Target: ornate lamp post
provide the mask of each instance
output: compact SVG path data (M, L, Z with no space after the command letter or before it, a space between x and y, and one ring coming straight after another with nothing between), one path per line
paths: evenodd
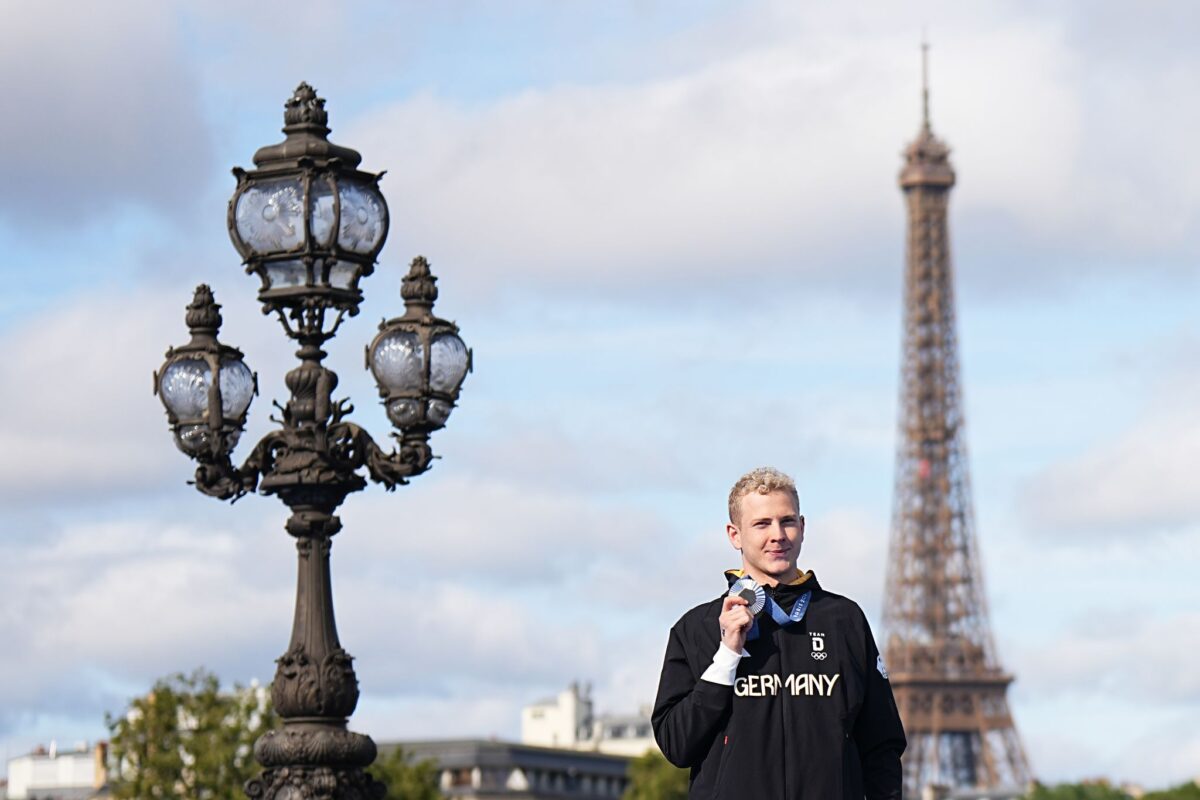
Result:
M290 398L280 410L279 426L260 439L240 468L231 461L257 382L238 350L217 341L221 317L210 288L200 285L185 315L192 341L168 351L165 364L155 375L155 390L165 405L178 448L198 462L194 484L204 494L231 501L253 491L276 495L292 511L285 528L296 540L299 562L295 616L289 648L278 660L271 698L285 725L257 740L254 754L265 770L245 786L249 797L265 800L363 800L382 798L385 788L362 770L376 758L373 740L346 728L359 696L352 660L338 640L332 602L329 560L331 539L342 527L334 512L348 495L367 486L361 471L390 490L431 467L430 434L445 425L472 361L455 325L432 315L437 289L426 259L417 256L402 284L405 314L382 324L366 355L393 426L397 448L386 452L361 428L345 419L353 409L348 400L332 400L338 376L323 365L323 344L334 336L345 315L356 315L362 298L359 281L371 273L388 230L387 206L377 184L382 176L359 171L360 154L329 142L325 101L303 82L285 105L285 141L258 150L253 171L233 170L239 182L229 205L229 232L249 272L260 276L263 313L276 313L287 335L299 343L299 365L285 376Z

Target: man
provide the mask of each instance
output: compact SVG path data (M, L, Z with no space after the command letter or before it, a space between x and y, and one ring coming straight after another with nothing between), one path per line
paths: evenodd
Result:
M671 629L652 720L656 738L668 761L691 770L689 799L711 800L900 800L902 781L900 759L906 742L883 662L861 609L851 600L823 589L812 572L799 572L796 567L805 527L794 481L779 471L762 467L740 478L729 495L728 541L741 553L742 569L726 572L732 593L692 608Z

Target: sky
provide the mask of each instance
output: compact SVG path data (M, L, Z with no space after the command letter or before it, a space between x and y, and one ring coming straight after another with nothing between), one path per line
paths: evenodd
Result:
M174 446L151 380L167 347L187 341L183 313L196 283L209 283L225 309L221 340L241 348L260 382L243 443L264 434L293 350L272 318L262 316L224 226L233 168L281 137L282 103L302 80L326 97L333 140L360 150L366 170L385 170L392 229L361 311L327 348L358 420L382 440L389 430L361 356L380 319L400 312L399 281L413 255L425 254L439 278L438 312L458 322L476 363L428 473L392 494L376 486L347 500L332 554L341 642L354 656L363 695L351 726L380 740L519 735L520 707L583 680L592 682L599 711L627 712L652 701L668 629L685 610L718 594L735 555L724 538L725 494L741 473L767 463L796 476L808 522L801 563L880 622L896 442L904 211L896 180L902 148L919 129L921 32L929 35L932 126L953 149L952 241L971 481L991 619L1002 665L1016 676L1009 701L1036 774L1047 782L1101 776L1159 786L1200 776L1200 582L1200 417L1200 290L1199 6L1181 2L817 2L687 0L367 2L23 2L0 0L0 93L8 110L0 145L0 351L6 355L0 428L0 550L6 600L0 605L0 750L9 758L54 739L62 746L105 736L104 720L162 676L205 666L227 682L268 681L288 639L295 577L283 506L263 496L223 505L187 487L193 466Z

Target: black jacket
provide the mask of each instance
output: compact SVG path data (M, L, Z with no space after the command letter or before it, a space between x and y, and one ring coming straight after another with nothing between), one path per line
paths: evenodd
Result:
M798 591L813 590L812 598L803 620L781 628L764 612L757 617L758 637L748 643L733 687L700 680L719 646L719 619L723 596L687 612L671 630L652 719L656 740L670 763L691 769L689 800L874 800L901 799L901 756L906 742L886 672L863 612L853 600L822 590L813 574L799 587L781 587L773 593L786 612Z

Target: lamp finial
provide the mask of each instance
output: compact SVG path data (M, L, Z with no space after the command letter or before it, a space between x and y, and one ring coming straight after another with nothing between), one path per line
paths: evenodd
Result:
M417 256L412 260L409 272L402 281L401 295L408 307L416 307L426 309L431 309L438 296L438 290L436 286L436 278L431 272L429 263L424 256Z

